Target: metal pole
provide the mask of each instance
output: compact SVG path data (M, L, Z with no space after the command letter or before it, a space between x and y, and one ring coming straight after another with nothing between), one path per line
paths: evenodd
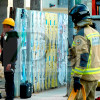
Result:
M68 16L68 48L70 48L72 44L73 39L74 29L74 27L73 29L74 25L72 21L71 16ZM67 75L67 96L69 94L69 90L71 78L71 70L70 61L68 61ZM75 0L68 0L68 12L69 12L71 8L75 5Z

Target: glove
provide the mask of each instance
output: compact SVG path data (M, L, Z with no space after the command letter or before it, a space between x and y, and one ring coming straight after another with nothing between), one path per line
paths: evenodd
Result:
M74 79L74 91L77 92L75 91L80 90L81 87L82 89L82 86L80 82L80 78L78 77L73 77Z
M99 97L94 100L100 100L100 97Z

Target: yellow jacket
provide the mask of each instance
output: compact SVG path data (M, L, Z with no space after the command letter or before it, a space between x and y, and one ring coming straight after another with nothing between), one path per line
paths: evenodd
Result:
M89 81L100 80L100 36L99 32L94 29L88 25L88 26L81 29L75 37L72 45L72 48L71 48L74 52L75 57L74 61L75 65L73 69L72 68L72 72L71 74L75 76L80 77L82 79Z

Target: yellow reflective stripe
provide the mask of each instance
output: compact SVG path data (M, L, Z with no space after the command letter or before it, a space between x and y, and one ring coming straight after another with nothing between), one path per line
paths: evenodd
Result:
M100 34L97 32L93 33L91 33L87 35L87 37L91 42L91 46L92 44L92 39L90 38L94 37L98 37L99 36L100 38ZM92 49L90 49L90 53L88 61L87 68L90 68L91 66L91 57Z
M82 75L83 75L83 73L75 70L74 73L76 73Z
M88 37L91 35L95 34L99 35L99 33L98 32L94 32L94 33L87 34L87 38Z
M74 47L76 46L72 44L73 48Z
M92 52L91 48L90 48L90 54L89 54L88 63L87 63L87 68L90 68L91 63L90 62L91 62L91 52ZM89 39L89 35L92 35L93 33L91 33L87 35L87 38L90 40L91 43L92 43L92 40L91 39ZM95 33L94 33L95 34Z
M74 73L77 73L82 75L84 71L85 70L77 67L76 66L74 70L73 68Z
M72 46L75 46L75 42L73 40Z
M86 36L89 38L90 38L94 36L100 36L100 34L97 32L93 33L91 33Z
M100 67L96 68L92 68L84 69L86 71L91 71L100 70Z
M84 72L84 75L86 75L89 74L87 75L92 74L98 74L99 73L100 75L100 69L99 71L93 72Z
M89 68L91 68L91 53L90 56L90 62L89 60L90 63ZM92 50L91 49L91 51L92 51Z
M89 63L90 61L89 68L91 68L91 63L92 53L92 49L90 47L90 56L89 61L90 59Z
M90 64L90 58L91 58L89 54L88 64L87 62L87 68L89 68Z
M72 71L71 74L72 76L74 73L74 71Z
M94 35L87 38L90 39L90 38L100 36L100 35Z
M83 75L83 71L84 73L83 69L77 68L73 69L72 68L72 73L75 73Z
M83 75L90 74L95 74L100 73L100 67L98 68L93 68L83 69L75 67L77 68L73 69L74 73L75 73Z
M87 68L90 68L91 64L91 57L92 49L90 47L90 52L88 61L87 66Z

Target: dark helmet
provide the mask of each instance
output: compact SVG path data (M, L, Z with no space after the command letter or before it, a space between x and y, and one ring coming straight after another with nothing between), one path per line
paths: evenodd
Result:
M72 17L72 21L75 23L79 23L78 22L84 19L86 19L90 18L90 14L89 10L87 6L83 4L80 4L75 6L70 10L69 15L73 16Z

